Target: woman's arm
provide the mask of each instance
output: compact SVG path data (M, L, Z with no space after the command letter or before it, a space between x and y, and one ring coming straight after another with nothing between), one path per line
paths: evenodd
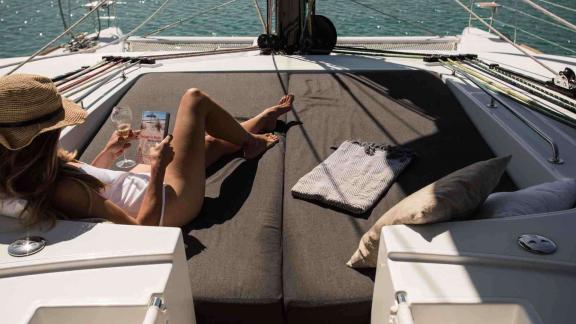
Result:
M82 185L77 181L69 179L62 179L57 183L55 192L52 197L52 205L57 209L69 217L74 219L91 218L98 218L105 219L118 224L130 224L134 225L138 224L137 220L128 214L118 206L109 200L103 197L95 190Z
M163 182L166 168L172 159L174 153L169 144L172 138L170 134L160 143L151 149L150 154L152 162L150 168L151 172L150 179L143 201L136 218L131 216L118 206L111 201L101 196L98 192L93 189L83 186L77 181L69 179L63 179L58 182L52 200L53 206L67 215L72 218L102 218L118 224L145 225L151 225L155 226L159 225L162 211L163 195ZM76 194L83 192L87 194Z
M150 156L151 160L150 171L150 180L143 201L136 219L139 224L144 225L160 225L162 211L163 197L163 185L166 168L172 159L174 153L173 152L170 146L170 141L172 140L172 136L168 135L164 140L154 147L150 149Z

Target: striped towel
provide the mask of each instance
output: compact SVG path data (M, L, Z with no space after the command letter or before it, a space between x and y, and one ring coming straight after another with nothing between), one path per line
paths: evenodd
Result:
M291 191L294 198L316 201L357 214L363 213L370 209L378 200L383 193L387 191L397 177L411 161L413 154L409 149L356 141L345 141L329 157L298 181Z

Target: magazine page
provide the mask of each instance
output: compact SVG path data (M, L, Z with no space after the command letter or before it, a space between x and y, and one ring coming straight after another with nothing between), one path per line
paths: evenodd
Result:
M139 163L150 164L151 160L149 155L150 149L163 140L167 136L170 117L170 113L159 111L145 111L142 113L141 128L138 151L138 157Z

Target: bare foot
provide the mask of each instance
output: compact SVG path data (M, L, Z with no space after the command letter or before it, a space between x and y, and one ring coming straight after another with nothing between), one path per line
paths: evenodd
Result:
M293 107L294 95L284 95L279 101L277 105L271 107L264 110L260 115L262 122L263 127L262 128L262 132L270 132L274 130L276 126L276 122L279 117L284 114L290 111Z
M250 159L254 158L260 155L273 146L280 140L276 135L269 133L265 134L252 134L252 139L245 144L243 148L245 158Z

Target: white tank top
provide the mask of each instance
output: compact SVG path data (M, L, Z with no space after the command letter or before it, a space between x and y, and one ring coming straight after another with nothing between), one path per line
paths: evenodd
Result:
M120 207L130 215L136 217L143 199L148 184L150 179L150 175L143 173L136 173L110 170L96 167L84 163L77 165L80 169L101 181L106 186L101 193L104 198L108 199ZM0 199L0 215L12 217L19 217L26 206L25 199L11 198Z

